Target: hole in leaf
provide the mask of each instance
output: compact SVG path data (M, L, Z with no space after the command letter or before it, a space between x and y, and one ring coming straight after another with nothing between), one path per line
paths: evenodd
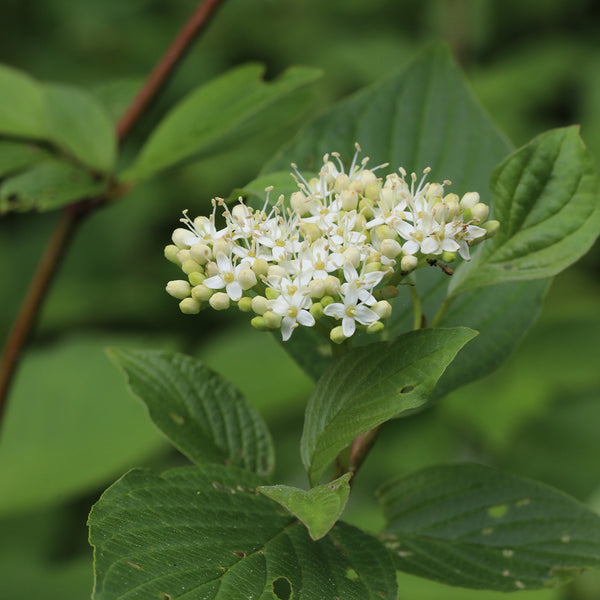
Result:
M502 505L497 505L489 507L488 510L488 514L494 518L499 518L503 517L506 513L508 509L508 505L504 504L500 504Z
M354 569L350 568L348 568L345 573L345 577L351 581L355 581L359 579L359 575L358 574Z
M232 551L232 554L241 558L245 558L246 556L245 552L241 551Z
M400 394L404 394L412 392L415 388L415 385L407 385L409 386L405 386L400 390Z
M292 587L290 582L287 578L283 577L279 577L273 581L272 586L273 592L276 597L280 600L289 600L292 596Z

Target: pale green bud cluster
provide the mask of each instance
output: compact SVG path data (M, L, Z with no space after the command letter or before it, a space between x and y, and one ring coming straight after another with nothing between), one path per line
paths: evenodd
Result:
M273 204L269 203L270 188L263 209L256 210L244 204L241 200L230 210L222 199L213 200L213 214L192 220L186 215L181 221L186 225L173 231L172 243L165 248L165 257L179 266L187 278L168 282L166 291L179 300L182 313L194 314L208 306L216 310L225 310L235 304L243 312L254 314L251 324L259 330L281 330L283 339L288 340L297 326L314 326L318 321L329 330L331 341L340 343L352 336L358 328L372 334L380 332L393 309L388 301L398 294L397 286L408 273L426 265L450 262L458 256L470 260L469 248L495 234L499 226L498 221L487 221L489 210L476 192L468 192L460 198L454 193L445 194L444 187L450 183L426 183L427 169L419 183L414 172L408 180L403 169L382 179L374 173L384 165L367 170L368 158L357 163L359 146L347 173L337 154L325 155L318 177L305 180L293 164L298 190L287 200L282 196ZM224 228L216 229L215 216L219 207L225 220Z

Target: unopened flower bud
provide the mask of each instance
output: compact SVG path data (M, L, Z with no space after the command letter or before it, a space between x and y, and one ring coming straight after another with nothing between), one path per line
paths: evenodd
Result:
M277 289L267 287L265 290L265 294L266 298L270 300L274 300L280 296L281 294Z
M381 300L370 307L381 319L387 318L391 315L392 311L392 307L390 303L385 300Z
M238 307L241 312L250 312L252 309L252 298L251 298L247 296L243 296L238 302Z
M365 230L367 222L367 220L364 214L361 213L357 215L355 226L354 225L353 231L361 232Z
M500 227L500 222L496 220L490 220L483 224L482 223L482 228L486 230L485 240L494 236L498 231Z
M200 312L201 308L201 304L196 300L190 297L182 299L179 304L179 308L183 314L196 314Z
M382 266L380 262L368 262L365 266L364 272L367 273L377 272L382 270Z
M348 188L350 181L349 176L344 173L340 173L336 178L334 186L334 190L336 193L340 193L344 191Z
M364 199L359 202L359 210L362 215L367 219L372 219L374 215L372 201Z
M172 236L172 240L175 245L179 248L183 249L184 248L189 248L189 244L186 243L186 241L195 236L189 230L184 228L178 228L174 230Z
M347 211L351 211L356 209L358 205L359 199L358 195L355 190L350 190L346 189L341 194L341 202L343 210Z
M269 330L264 321L263 317L261 316L255 316L251 321L251 326L260 331L267 331Z
M164 254L165 258L176 265L180 265L180 262L177 257L177 253L181 250L176 245L170 244L172 245L167 245L164 249Z
M218 268L215 262L210 262L205 265L205 275L208 277L212 277L218 274Z
M216 292L209 298L209 303L212 308L216 310L225 310L229 308L230 304L230 298L226 293L222 292Z
M479 193L475 192L469 192L464 194L459 204L460 204L461 209L472 209L475 205L479 203L480 199Z
M341 285L340 281L336 276L328 275L324 281L325 283L325 291L328 295L332 296L336 296L340 293Z
M281 325L282 317L271 311L267 310L262 316L266 327L270 329L278 329Z
M352 247L347 248L343 253L344 262L353 265L356 269L360 265L361 259L361 254L359 248L355 246L350 246Z
M320 303L323 307L324 308L330 304L334 303L335 301L333 297L329 296L324 296L320 301Z
M381 187L380 183L375 181L366 185L363 193L364 197L370 200L374 200L378 198L380 193Z
M258 315L263 315L267 311L269 306L269 302L266 297L260 296L254 296L251 301L252 310Z
M380 248L381 254L387 258L392 259L396 258L402 251L400 243L394 239L383 239L381 243Z
M348 189L352 190L361 195L363 194L364 190L364 183L362 180L358 179L354 179L350 184Z
M302 232L305 239L312 243L321 237L322 233L321 229L319 228L317 224L313 223L306 223L302 225Z
M263 275L267 275L268 271L269 264L265 259L261 258L257 258L252 265L252 269L256 275L260 276Z
M325 293L325 281L321 279L314 279L309 282L308 286L309 296L316 299L322 298Z
M441 258L442 262L446 263L450 263L454 261L455 261L457 256L455 252L444 251L441 256Z
M285 268L284 268L279 265L269 265L267 273L268 278L287 278L288 274Z
M191 292L191 288L189 282L184 280L175 280L167 282L166 289L167 293L173 297L181 300L189 296Z
M309 204L308 200L304 194L300 191L296 191L291 194L290 199L290 205L293 210L301 217L306 216L309 212Z
M196 271L189 274L188 279L190 283L192 286L196 286L202 283L206 279L205 275L201 272L200 271Z
M239 271L238 280L243 290L247 290L253 288L257 283L257 278L255 273L249 268L244 268Z
M318 320L322 318L324 313L324 308L321 302L317 302L313 304L312 304L309 310L310 314L314 317L315 320Z
M448 221L453 221L459 216L461 211L458 199L455 200L445 201L448 206ZM451 196L456 196L457 199L459 197L454 194Z
M189 260L193 260L190 253L189 249L182 249L177 252L177 260L179 261L180 265L184 263L185 261Z
M212 252L209 246L201 243L197 243L192 246L189 251L192 259L193 259L202 266L212 258Z
M368 263L378 263L381 261L381 257L379 253L377 252L371 252L369 256L366 260L365 262Z
M377 334L381 332L385 328L384 324L380 321L375 321L367 326L366 331L367 334Z
M203 285L200 284L193 287L191 291L192 296L195 300L200 301L207 301L215 294L214 290L210 289Z
M330 337L331 341L337 344L339 344L343 343L346 339L344 335L342 326L337 326L332 329L330 333Z
M433 209L433 216L436 222L440 223L447 223L449 218L449 207L445 202L437 203Z
M417 267L418 263L417 257L410 255L404 255L401 260L401 271L405 272L409 272L413 270Z
M197 262L192 259L188 259L182 263L181 267L182 271L188 275L194 272L202 272L202 267Z
M477 203L472 209L473 218L480 223L482 223L488 218L489 214L489 208L486 204L482 203Z
M234 206L232 210L232 218L236 220L239 223L244 223L248 218L252 216L253 209L246 205L240 202Z
M215 240L213 244L213 249L214 255L216 258L218 254L224 254L228 256L230 252L230 243L226 240L222 238Z
M380 225L376 230L377 235L380 240L389 239L397 239L397 232L387 225Z

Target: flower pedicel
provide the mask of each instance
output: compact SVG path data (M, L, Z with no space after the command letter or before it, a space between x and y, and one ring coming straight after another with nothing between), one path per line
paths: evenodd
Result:
M408 179L404 168L381 179L374 173L386 164L367 170L368 157L358 163L359 145L347 173L337 153L325 154L318 177L306 181L293 164L298 189L287 201L282 195L270 206L270 187L263 208L255 211L240 200L230 211L223 199L213 199L213 214L191 220L185 211L182 221L186 226L174 230L172 244L165 247L165 256L182 269L188 279L171 281L166 286L167 293L180 300L181 312L194 315L207 306L221 311L236 303L241 311L256 313L251 324L259 330L281 329L283 341L288 340L297 326L313 327L318 322L326 328L332 341L339 343L352 336L359 327L372 334L383 329L383 320L391 314L392 307L387 300L397 295L397 287L404 277L417 268L440 263L446 272L452 271L443 264L454 261L457 255L470 261L470 247L494 235L499 227L498 221L487 221L489 207L480 202L478 192L465 193L460 199L455 193L445 193L446 180L442 184L425 182L430 169L425 169L419 182L415 172ZM217 230L214 218L218 208L225 218L225 226Z

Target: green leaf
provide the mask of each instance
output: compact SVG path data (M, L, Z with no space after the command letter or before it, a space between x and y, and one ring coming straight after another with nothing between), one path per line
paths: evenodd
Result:
M286 485L260 486L258 491L280 504L287 510L299 519L307 528L311 538L315 541L325 536L339 519L346 505L350 491L349 481L353 473L347 473L326 484L314 487L308 491Z
M231 467L211 466L172 469L160 476L144 471L132 471L109 488L93 508L89 518L90 538L95 557L95 600L170 598L209 598L213 600L280 599L301 598L308 600L335 598L346 600L376 600L396 598L397 591L393 564L383 545L374 538L346 524L338 523L326 537L316 542L310 539L306 529L276 503L255 491L261 480L250 472Z
M504 160L493 173L491 184L494 195L494 215L501 223L500 231L492 240L485 243L472 262L463 265L456 272L449 289L450 295L496 283L537 279L555 275L576 261L588 250L600 233L600 212L599 183L593 159L580 138L577 126L549 131L539 136Z
M113 124L108 114L102 105L90 94L72 86L53 84L44 85L45 104L48 116L50 140L68 153L87 166L102 172L109 172L115 164L117 145Z
M156 172L192 158L198 158L232 143L237 143L241 138L265 127L264 120L257 117L272 118L271 112L285 99L316 79L321 74L318 70L298 67L290 68L277 79L268 83L261 79L264 69L261 65L251 64L239 67L201 86L190 94L173 109L156 128L133 165L122 175L122 179L143 179ZM276 125L281 127L281 119Z
M48 135L48 124L43 90L41 85L28 75L5 65L0 65L0 96L2 100L0 104L0 135L42 139L46 139Z
M265 476L272 471L274 464L274 454L272 441L266 425L259 414L231 384L193 358L182 355L155 351L111 349L108 356L125 372L132 392L144 401L154 423L178 449L196 463L231 463Z
M460 349L477 334L468 328L450 329L429 329L413 331L399 337L391 342L380 342L352 350L335 359L331 366L318 382L308 402L301 445L302 459L312 483L318 482L328 466L342 450L348 446L354 438L405 412L418 408L428 401L438 379Z
M95 178L85 171L71 164L51 158L36 163L29 169L6 179L0 186L0 214L12 211L25 211L34 209L42 211L52 210L78 200L97 196L103 192L107 185L105 181Z
M47 153L29 143L24 143L8 141L0 141L0 177L5 177L10 174L20 171L38 162L48 155Z
M122 379L106 358L103 349L107 342L107 338L74 338L55 343L46 343L43 348L32 348L26 355L15 380L12 396L5 412L0 439L0 516L66 502L105 485L127 469L144 464L167 446L148 420L141 405L132 398L123 385ZM116 338L121 344L144 343L142 339ZM156 344L165 343L164 339L155 339Z
M378 492L388 523L384 537L397 569L452 585L472 588L514 591L551 586L564 582L583 567L600 567L600 518L576 500L557 490L541 483L506 474L485 466L474 464L461 464L428 468L383 486Z

